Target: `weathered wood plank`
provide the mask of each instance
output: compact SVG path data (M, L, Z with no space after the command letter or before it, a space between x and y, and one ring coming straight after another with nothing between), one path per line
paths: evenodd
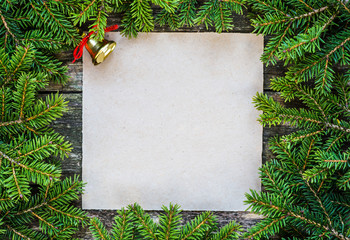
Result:
M81 166L82 160L82 93L63 93L63 95L68 102L68 111L64 114L62 118L56 120L53 124L54 129L59 133L63 135L72 145L73 149L68 158L62 162L62 174L65 176L81 175L82 170Z

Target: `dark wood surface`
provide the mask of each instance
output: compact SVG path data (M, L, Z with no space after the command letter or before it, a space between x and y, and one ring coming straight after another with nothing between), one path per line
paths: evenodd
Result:
M71 142L74 148L69 157L63 163L63 177L72 176L77 174L81 176L82 168L82 93L83 69L81 59L73 64L71 62L73 58L72 51L59 53L58 57L69 67L69 74L71 78L70 82L65 86L51 84L42 94L59 91L69 102L69 110L62 118L55 121L54 128ZM246 228L251 226L261 219L261 217L247 212L214 212L217 217L221 226L233 220L239 222ZM273 156L268 149L268 141L270 137L277 135L282 135L292 132L291 128L287 126L278 126L280 127L267 128L265 127L263 131L263 141L262 164ZM284 69L282 65L264 67L264 92L276 99L282 102L279 93L271 91L269 84L271 78L277 76L283 75ZM99 217L106 225L109 230L113 222L113 218L116 212L115 210L89 210L87 215ZM235 26L231 32L247 33L251 33L253 29L250 25L249 20L244 16L234 16ZM189 28L183 28L176 31L183 32L200 32L215 31L212 29L206 30L204 26ZM195 217L200 212L190 211L184 211L183 216L184 220L189 220ZM83 229L75 236L82 239L92 239L87 229ZM120 24L120 18L109 18L108 24ZM155 32L169 32L169 28L156 27ZM149 211L152 217L156 218L159 213L158 211ZM80 201L76 205L81 206Z

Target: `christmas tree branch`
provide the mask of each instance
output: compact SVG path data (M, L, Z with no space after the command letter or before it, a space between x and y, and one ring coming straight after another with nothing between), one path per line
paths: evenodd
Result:
M275 11L280 13L285 16L287 17L290 16L283 11L279 9L278 9L270 4L267 3L259 0L254 0L252 1L258 2L258 3L267 7Z
M6 225L6 226L9 230L17 235L22 238L26 240L31 240L29 237L23 234L18 231L17 231L9 226L10 225Z
M94 0L90 1L90 2L80 13L77 17L79 20L84 14L88 13L87 12L92 6L96 1L97 0Z
M350 11L343 2L343 0L337 0L348 13L350 13Z
M263 232L264 232L271 227L282 220L286 218L286 216L281 216L281 217L274 219L268 224L267 224L263 227L257 231L252 233L252 234L245 235L245 238L254 239L255 236L257 236Z
M16 42L19 43L18 39L17 38L12 32L8 26L8 25L4 16L1 10L0 11L0 17L5 28L6 28L7 32L8 33L9 33Z
M24 51L24 52L21 59L18 63L15 69L12 73L13 75L16 74L16 73L22 65L26 56L27 55L29 50L29 46L25 47L23 47Z
M20 187L18 181L16 174L16 172L13 166L13 163L11 163L12 168L12 172L16 187L17 187L18 194L20 198L23 198L23 195ZM0 152L0 155L4 157L4 154L3 156L2 152ZM6 156L5 158L7 159Z
M71 40L73 40L73 42L78 42L78 39L69 32L64 24L61 23L59 19L56 18L56 17L51 10L44 1L43 4L45 8L54 21L57 23L61 30L62 28L64 32L68 35Z

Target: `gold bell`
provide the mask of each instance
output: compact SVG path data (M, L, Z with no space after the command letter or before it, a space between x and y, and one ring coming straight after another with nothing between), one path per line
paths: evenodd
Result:
M114 49L116 47L116 43L114 41L110 41L103 39L102 41L98 41L90 37L86 44L86 48L90 54L92 58L92 61L94 65L97 65L104 61Z

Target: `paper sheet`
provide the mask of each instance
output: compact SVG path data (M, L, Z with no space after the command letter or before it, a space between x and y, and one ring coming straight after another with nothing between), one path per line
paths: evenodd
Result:
M83 209L118 209L132 203L137 202L145 209L156 210L171 202L179 204L184 210L218 210L229 211L246 209L244 193L251 189L261 189L257 171L261 164L262 142L262 128L256 120L259 114L252 104L252 97L263 89L263 66L259 59L263 49L263 37L252 34L214 33L142 33L135 39L122 38L119 33L109 33L105 39L117 41L117 46L113 53L100 65L94 67L88 52L83 52L83 181L87 183L83 199Z

